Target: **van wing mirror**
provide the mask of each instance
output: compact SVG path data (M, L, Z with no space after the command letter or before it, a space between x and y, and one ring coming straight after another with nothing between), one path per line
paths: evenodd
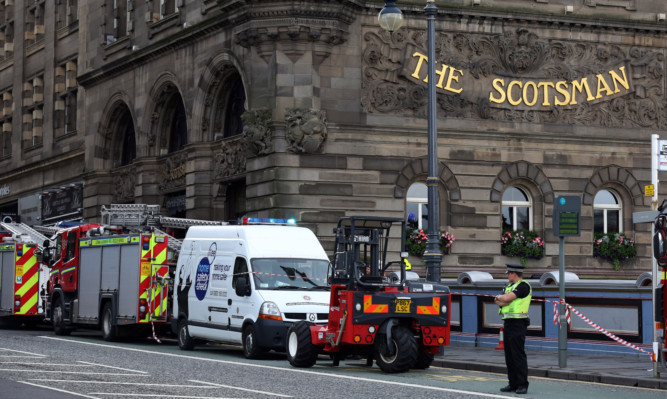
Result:
M236 295L239 296L249 296L251 293L251 291L249 283L246 277L239 277L236 282L235 291Z

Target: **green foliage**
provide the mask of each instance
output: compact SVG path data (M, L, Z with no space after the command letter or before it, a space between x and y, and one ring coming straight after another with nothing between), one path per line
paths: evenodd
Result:
M501 239L501 253L506 256L513 257L519 257L521 264L525 266L527 258L540 259L544 256L544 241L535 231L523 230L518 230L514 231L507 231L502 234Z
M612 262L616 271L620 270L620 262L630 259L636 256L636 248L634 240L626 236L622 233L607 233L605 234L599 233L595 235L595 240L593 246L593 256Z
M423 229L406 229L406 250L410 255L422 257L426 249L427 243L427 230ZM440 231L439 244L440 249L443 255L447 255L450 251L451 246L455 239L454 235L447 231Z

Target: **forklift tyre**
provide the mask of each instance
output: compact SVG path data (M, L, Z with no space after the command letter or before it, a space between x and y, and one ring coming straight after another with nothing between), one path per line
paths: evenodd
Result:
M415 369L419 369L424 370L429 368L433 361L435 356L434 354L425 352L420 350L418 354L417 359L413 367Z
M294 367L305 368L312 367L316 362L318 354L318 348L314 345L312 343L310 328L313 324L305 321L299 321L288 328L287 337L286 350L289 363Z
M55 335L62 336L66 336L71 334L71 330L65 326L64 317L64 313L60 297L54 300L54 306L53 310L52 319L53 327Z
M106 302L103 309L102 314L102 326L103 340L110 342L115 341L119 338L118 330L118 326L115 324L112 311L111 302Z
M384 338L376 339L375 350L375 354L376 362L382 371L389 373L399 373L408 371L416 363L418 356L418 347L412 332L406 327L398 325L393 328L392 333L392 342L394 346L394 354L389 356Z
M189 334L187 323L187 319L180 319L178 323L178 345L181 350L192 350L195 345L195 341Z

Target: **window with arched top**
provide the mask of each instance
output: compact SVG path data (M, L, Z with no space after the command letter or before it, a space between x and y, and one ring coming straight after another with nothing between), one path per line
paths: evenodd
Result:
M417 182L411 185L408 189L406 199L406 211L407 227L415 229L422 229L427 227L428 213L428 209L427 204L428 202L427 187L425 183Z
M527 230L533 230L532 204L532 199L525 189L517 186L510 186L503 192L502 199L502 231Z
M618 195L610 190L603 189L603 190L598 191L594 199L594 233L614 233L623 232L621 213L623 207Z

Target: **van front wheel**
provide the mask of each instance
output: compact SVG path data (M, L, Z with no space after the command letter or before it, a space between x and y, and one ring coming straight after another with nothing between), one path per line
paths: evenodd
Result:
M266 350L259 346L256 333L254 324L249 324L244 327L242 336L244 356L249 359L256 359L260 357Z

